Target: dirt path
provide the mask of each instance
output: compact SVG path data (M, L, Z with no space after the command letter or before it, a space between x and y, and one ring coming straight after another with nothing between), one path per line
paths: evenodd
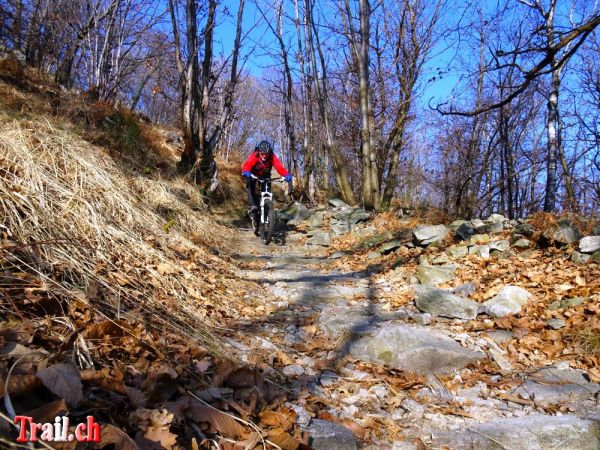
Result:
M242 230L234 252L241 265L238 276L261 284L269 294L247 293L248 305L265 310L261 320L240 320L238 334L232 342L249 363L267 362L292 394L288 406L296 411L299 423L316 435L313 447L326 449L378 448L439 448L446 445L452 448L552 448L553 443L562 442L563 448L596 448L598 427L592 416L597 409L593 396L599 387L587 382L582 374L560 365L536 373L514 374L508 366L501 374L477 373L478 364L502 363L502 350L489 336L463 332L461 320L433 320L412 306L402 309L390 310L387 302L379 300L391 287L389 281L363 272L341 272L327 270L330 262L324 252L309 252L301 245L302 235L295 233L278 236L271 245L265 246L248 230ZM352 428L356 440L343 428L316 419L329 419Z

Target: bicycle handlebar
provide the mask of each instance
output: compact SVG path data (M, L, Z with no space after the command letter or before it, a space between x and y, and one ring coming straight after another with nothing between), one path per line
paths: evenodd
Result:
M250 174L251 178L255 179L259 181L265 182L269 181L274 182L281 182L285 181L285 178L282 177L278 178L261 178L252 174Z
M273 179L274 178L261 178L251 173L250 175L252 179L255 179L260 182L284 182L285 180L286 179L282 177ZM288 181L288 191L287 195L291 197L292 195L292 181Z

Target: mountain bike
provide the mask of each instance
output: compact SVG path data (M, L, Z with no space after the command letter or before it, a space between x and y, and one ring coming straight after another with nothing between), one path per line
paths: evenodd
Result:
M254 234L261 237L261 242L267 246L271 241L275 227L275 220L274 201L273 194L271 190L271 182L285 182L285 178L279 178L275 179L269 178L261 178L254 175L250 176L257 181L260 187L260 205L257 215L251 211L249 213ZM291 195L291 181L288 185L288 195Z

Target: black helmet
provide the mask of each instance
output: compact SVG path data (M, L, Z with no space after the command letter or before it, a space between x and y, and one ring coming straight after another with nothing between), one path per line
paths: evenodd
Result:
M273 150L271 144L266 140L262 140L256 147L257 150L261 153L266 153L271 154Z

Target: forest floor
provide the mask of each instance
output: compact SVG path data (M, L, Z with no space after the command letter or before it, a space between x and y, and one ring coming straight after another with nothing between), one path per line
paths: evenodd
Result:
M541 438L529 430L540 426L557 441L576 448L596 432L589 419L598 420L598 354L581 352L578 332L597 322L599 265L577 266L568 261L567 253L558 249L526 253L506 259L485 260L471 255L460 261L456 278L444 284L448 289L475 281L475 291L470 296L481 301L495 294L504 283L525 286L536 295L520 315L498 319L481 317L471 320L447 319L422 314L414 305L413 287L384 260L367 259L365 252L348 252L345 258L329 259L336 249L348 248L351 237L337 239L337 248L307 251L305 234L283 231L278 242L266 247L246 229L235 243L236 259L243 262L238 277L260 283L267 288L268 293L247 293L248 310L264 312L258 321L241 313L233 334L245 361L275 368L292 382L286 386L293 394L287 406L294 410L301 425L308 426L310 418L319 418L347 426L364 448L537 448L553 442L548 436ZM548 308L549 304L570 290L572 297L593 295L589 302L562 309ZM382 362L382 352L412 352L415 359L404 361L404 371ZM408 258L401 270L414 273L418 264ZM546 324L553 319L565 320L565 325L556 330ZM322 448L338 448L339 442L324 440ZM421 343L405 350L407 339ZM428 256L432 258L444 252L435 248Z
M62 90L45 76L8 59L0 62L0 395L0 446L17 449L15 415L31 416L36 423L53 422L56 416L67 415L73 423L84 422L89 414L102 424L102 441L97 448L141 449L222 448L342 449L365 448L550 448L559 441L563 448L597 448L598 423L600 264L571 262L572 246L533 248L505 258L481 258L472 254L456 259L453 277L439 286L452 290L473 282L466 297L483 303L509 284L523 287L533 295L518 315L496 318L447 319L420 311L415 305L414 277L423 259L441 258L444 248L402 247L383 255L356 246L358 238L351 233L333 240L331 248L307 248L303 225L280 231L271 245L265 247L249 230L244 215L245 193L237 162L221 162L219 197L209 205L194 186L174 171L179 152L177 132L152 126L130 112ZM377 214L368 219L376 232L412 229L428 218L401 221L389 214ZM38 442L34 448L84 448L84 444ZM507 229L497 237L509 239Z

